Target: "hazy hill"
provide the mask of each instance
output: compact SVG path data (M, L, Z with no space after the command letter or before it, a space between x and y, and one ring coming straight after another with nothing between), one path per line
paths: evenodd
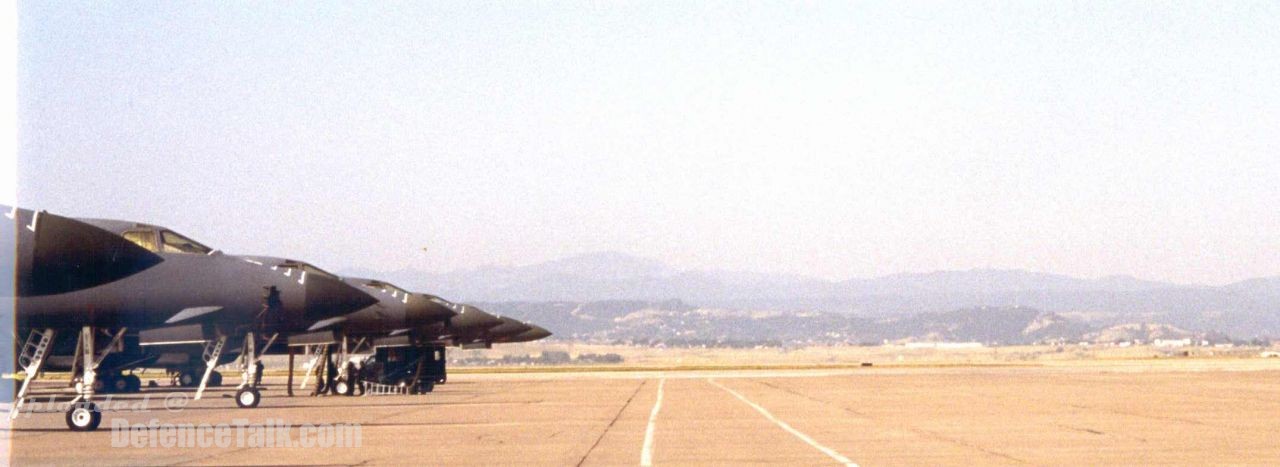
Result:
M588 254L527 266L505 267L492 266L446 273L429 273L411 270L380 272L364 270L342 271L349 275L365 274L371 277L383 277L404 287L429 290L440 295L470 301L573 301L682 299L698 302L832 294L838 288L834 283L801 276L728 271L679 271L660 262L614 252Z
M927 313L943 313L976 308L1029 308L1065 316L1080 324L1099 328L1133 322L1164 323L1196 332L1220 331L1238 337L1280 336L1280 278L1260 278L1220 287L1166 283L1121 276L1092 279L1018 270L979 270L900 274L875 278L829 281L806 276L728 271L682 271L655 260L606 251L526 266L481 268L447 273L430 273L408 270L386 272L344 271L349 274L383 278L410 289L428 291L462 302L555 302L576 303L618 300L648 302L675 300L705 308L786 312L821 312L843 314L874 320L904 318Z
M686 345L733 345L833 343L856 344L908 341L953 342L959 341L1010 344L1020 344L1061 340L1077 341L1089 336L1111 337L1116 334L1098 334L1088 326L1056 314L1027 308L973 308L940 313L924 313L905 317L874 320L839 313L732 310L694 307L678 300L659 302L629 301L583 302L522 302L478 303L483 309L518 318L533 321L555 330L560 338L592 342Z
M864 296L950 296L959 299L979 299L1013 293L1038 292L1133 292L1182 287L1174 284L1147 281L1125 276L1116 276L1099 279L1081 279L1061 275L1015 270L981 270L899 274L876 278L834 282L806 276L717 270L680 271L658 261L614 252L602 252L580 255L533 265L509 267L492 266L446 273L432 273L410 270L379 272L364 270L346 270L348 274L382 277L407 287L420 287L472 301L541 300L655 300L675 298L710 302L759 299L821 299Z
M1127 276L1114 276L1093 280L1076 278L1062 275L1015 270L980 269L967 271L940 271L928 273L915 273L897 274L874 279L852 280L841 283L847 292L859 295L899 295L944 294L963 296L990 296L1004 293L1036 291L1041 292L1065 292L1088 291L1125 292L1165 289L1178 286L1173 284L1141 280Z

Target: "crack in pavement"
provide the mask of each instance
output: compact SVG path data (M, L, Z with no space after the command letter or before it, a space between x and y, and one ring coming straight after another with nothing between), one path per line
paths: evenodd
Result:
M586 460L603 439L603 438L620 418L622 414L642 388L647 384L648 380L642 380L614 417L601 433L592 445L579 461L576 465L580 467L584 464Z

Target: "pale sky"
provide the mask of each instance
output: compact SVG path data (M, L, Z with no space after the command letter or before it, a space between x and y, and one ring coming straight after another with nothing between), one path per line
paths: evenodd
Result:
M19 5L19 200L24 206L79 216L123 218L164 224L227 252L293 256L330 268L453 270L489 264L528 264L583 252L614 250L663 260L679 267L797 273L835 279L944 269L1019 268L1092 277L1128 273L1142 278L1213 284L1280 274L1280 2L784 2L744 5L739 2L474 2L335 4L283 2L24 2Z

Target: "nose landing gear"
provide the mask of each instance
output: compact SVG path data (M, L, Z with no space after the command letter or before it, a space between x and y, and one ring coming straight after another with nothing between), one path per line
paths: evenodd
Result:
M257 407L261 400L261 394L260 385L264 366L261 361L262 355L256 351L256 338L254 332L248 332L245 338L244 348L241 354L242 381L236 393L235 398L237 406L241 408L252 408ZM278 334L273 334L263 347L264 351L269 348L277 340Z
M253 408L257 407L261 399L261 394L258 388L254 387L241 387L237 392L235 396L235 400L238 407L243 408Z
M102 414L98 407L91 401L85 400L71 405L65 415L66 424L71 431L92 431L97 429L101 422Z

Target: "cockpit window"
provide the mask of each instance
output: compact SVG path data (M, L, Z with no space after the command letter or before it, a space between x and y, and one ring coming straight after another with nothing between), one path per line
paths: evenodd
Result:
M320 275L331 279L338 280L337 276L333 274L316 267L309 264L302 264L301 269L309 274L316 275Z
M338 276L327 271L321 269L310 264L294 260L289 260L285 259L278 266L278 267L305 272L310 275L318 275L332 279L339 280Z
M155 232L151 230L135 230L133 231L127 231L122 234L124 238L148 250L148 251L157 252L158 248L155 236Z
M209 254L212 249L190 239L168 230L161 232L163 252L170 253Z
M408 292L391 284L377 281L371 281L364 284L366 287L382 291L388 293L394 293L398 295L403 294L408 294Z
M430 296L429 300L437 304L448 308L456 312L462 312L461 307L456 304L435 296Z

